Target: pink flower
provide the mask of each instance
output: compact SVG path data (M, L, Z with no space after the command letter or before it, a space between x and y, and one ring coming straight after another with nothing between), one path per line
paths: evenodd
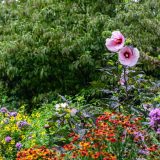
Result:
M139 52L137 48L129 47L125 46L127 47L124 47L120 50L118 54L119 56L119 60L122 65L130 66L130 67L134 66L137 62L139 58Z
M75 116L78 111L77 109L73 108L73 110L72 108L70 112L71 116Z
M116 52L120 50L124 45L125 39L123 35L122 35L120 31L114 31L113 33L112 31L112 35L111 38L107 38L106 41L105 46L106 44L107 49L113 52Z
M125 80L122 78L121 77L119 81L120 85L124 86L125 84Z

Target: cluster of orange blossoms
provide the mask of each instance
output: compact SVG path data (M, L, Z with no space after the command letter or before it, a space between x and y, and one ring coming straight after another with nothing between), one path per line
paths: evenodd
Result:
M90 128L86 134L82 137L78 134L72 133L68 136L72 139L70 143L63 146L63 149L66 151L61 153L54 150L50 150L44 147L25 150L18 153L17 155L17 159L15 160L35 160L39 158L37 157L40 157L47 160L57 160L70 159L74 159L82 157L86 159L94 159L113 160L117 160L118 158L115 152L114 151L113 147L120 143L123 147L123 145L128 139L133 140L128 143L134 143L140 151L141 149L150 153L155 151L159 148L155 145L151 145L150 147L146 146L144 146L142 142L147 141L148 141L147 133L140 127L140 122L141 118L138 117L138 118L131 115L127 116L117 113L109 113L107 112L97 118L95 126L91 126L87 125L88 128ZM128 153L124 154L124 155L126 159Z
M24 150L17 153L17 157L16 160L36 160L40 159L47 160L56 160L58 159L52 157L55 157L56 154L55 151L49 149L44 146L40 147L36 147L35 145L35 147L27 149L24 149Z
M82 140L79 140L80 135L74 134L70 134L70 137L73 137L71 142L70 144L66 144L63 148L67 151L72 151L71 159L78 157L85 157L91 159L97 159L99 158L105 160L117 160L117 157L111 148L112 148L113 144L120 143L123 145L127 138L125 137L129 137L133 139L133 143L137 143L137 147L141 147L144 148L144 146L138 146L139 142L145 141L147 137L145 137L146 132L142 130L140 126L140 122L141 118L139 117L135 117L135 118L131 115L127 116L117 113L109 113L107 112L97 118L96 122L96 126L88 131L88 133L84 136ZM153 151L157 150L157 146L153 144L153 146L147 148L148 151Z

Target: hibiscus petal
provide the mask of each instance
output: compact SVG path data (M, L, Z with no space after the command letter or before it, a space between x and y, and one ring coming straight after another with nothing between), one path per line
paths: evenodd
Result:
M109 50L113 52L116 52L117 50L116 46L115 48L115 44L114 40L110 39L106 39L106 43L105 44L108 49Z
M127 47L123 47L118 54L118 56L119 60L122 65L130 66L130 67L134 66L137 62L139 58L139 52L137 48L134 48L126 46ZM126 57L125 55L126 53L130 55Z
M120 31L114 31L113 33L112 31L112 35L111 38L107 38L106 41L105 46L106 44L107 49L113 52L116 52L120 50L124 45L125 39L123 35L122 35Z
M134 66L137 62L139 58L139 52L137 48L134 48L133 51L133 55L131 56L131 60L129 65L130 67Z

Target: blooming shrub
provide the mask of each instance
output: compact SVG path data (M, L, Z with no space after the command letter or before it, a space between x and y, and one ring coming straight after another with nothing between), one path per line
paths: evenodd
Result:
M7 158L14 158L15 155L18 150L20 150L23 145L21 143L23 140L26 134L27 128L23 128L23 129L19 127L19 123L23 122L24 120L29 122L29 118L27 115L15 112L9 112L6 107L2 107L0 110L0 122L1 120L0 127L0 131L1 129L0 136L0 141L1 139L0 148L0 156L3 156Z
M1 140L0 147L0 155L1 157L14 159L17 152L22 149L26 148L30 148L36 145L40 145L40 146L44 145L48 145L49 141L49 139L45 129L43 126L45 125L46 121L50 114L53 114L50 112L49 114L48 110L50 110L50 106L49 106L44 109L43 107L40 109L34 112L29 116L30 115L25 114L25 109L23 105L19 110L19 112L9 112L7 108L3 107L0 110L0 131L1 129L0 136L0 142Z
M96 120L96 124L94 127L90 124L85 124L89 131L83 135L75 133L70 133L68 138L71 139L71 143L63 145L63 148L59 147L55 147L51 149L47 149L45 146L39 147L37 146L19 151L17 154L16 160L37 160L41 158L50 160L85 159L93 159L114 160L123 159L130 160L138 158L155 157L155 159L160 151L158 146L153 144L152 140L151 140L149 135L141 126L141 120L142 118L131 115L125 116L119 113L115 113L105 112L104 114L99 116Z
M5 122L1 127L4 127L3 125L9 125L11 127L16 123L17 131L17 135L12 134L8 134L12 131L6 133L6 131L0 133L0 134L4 133L3 138L5 142L1 147L2 149L1 156L10 158L14 159L14 156L17 152L17 160L37 159L41 158L46 159L48 158L57 160L62 159L93 159L114 160L123 158L128 160L133 158L142 157L144 158L149 157L158 157L159 152L159 146L154 144L149 134L146 130L142 128L141 122L142 118L131 115L125 116L120 113L105 112L96 119L95 124L89 123L84 123L82 128L81 121L78 120L76 115L83 116L89 116L85 113L86 115L78 110L74 108L70 108L71 106L64 103L59 104L55 105L55 110L58 114L62 115L66 113L62 119L67 121L72 119L77 121L77 126L73 125L72 127L79 127L82 129L71 128L76 132L70 134L68 138L69 144L65 144L63 148L57 147L53 150L46 147L38 147L44 145L42 144L49 145L49 136L47 139L47 129L51 126L47 124L46 121L49 117L52 117L52 112L47 115L47 112L54 106L48 106L38 112L33 112L29 118L27 115L18 112L16 116L10 116L9 111L3 108L2 109L1 118L5 119ZM6 156L4 153L5 148L4 147L8 148L10 145L11 151ZM153 117L157 115L154 111ZM14 123L10 120L14 118ZM14 146L12 144L14 139ZM83 133L84 129L86 131ZM36 148L35 145L38 145Z

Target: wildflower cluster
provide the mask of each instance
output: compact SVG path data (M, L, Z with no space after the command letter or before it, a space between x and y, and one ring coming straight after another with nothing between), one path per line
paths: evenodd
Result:
M30 148L36 145L47 145L48 143L48 137L46 133L46 131L43 127L46 122L45 118L49 116L48 110L46 111L44 109L39 113L38 111L34 112L29 116L24 112L25 108L23 105L19 110L19 112L11 112L5 107L0 108L0 130L1 128L0 137L0 155L1 157L14 159L16 155L16 153L22 149L23 148Z
M0 110L0 121L1 119L0 128L1 129L0 136L1 143L0 146L0 155L4 155L7 157L11 155L14 156L15 153L23 147L22 142L23 138L25 135L25 130L21 130L23 129L18 125L24 121L27 123L27 126L29 125L27 122L28 118L28 117L19 113L15 112L9 112L7 108L3 107Z
M109 113L107 112L97 118L95 128L90 129L86 135L85 135L81 140L80 135L74 133L69 136L72 136L72 140L70 144L66 144L63 148L68 152L70 152L73 154L70 154L70 159L74 158L83 157L91 159L96 159L100 158L104 160L114 160L124 158L128 158L132 157L133 158L137 158L139 154L140 155L144 154L145 150L146 151L148 155L150 152L156 151L158 147L155 145L151 145L147 140L148 136L147 132L140 127L140 122L141 118L137 118L131 115L127 116L125 116L121 114L113 113ZM130 149L130 152L127 151Z
M25 149L17 153L17 157L16 160L36 160L40 159L47 160L53 160L53 156L54 158L56 154L55 150L53 150L49 149L44 146L38 147L39 146L35 146L35 147L27 149Z

